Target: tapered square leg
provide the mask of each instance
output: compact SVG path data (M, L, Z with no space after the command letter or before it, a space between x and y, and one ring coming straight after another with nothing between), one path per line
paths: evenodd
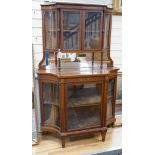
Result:
M61 137L62 147L63 148L65 148L65 137Z
M101 132L102 142L106 141L105 140L106 132L104 131L105 132Z
M45 136L49 133L47 131L42 131L42 136Z
M115 123L113 122L111 125L112 129L113 128L115 127Z

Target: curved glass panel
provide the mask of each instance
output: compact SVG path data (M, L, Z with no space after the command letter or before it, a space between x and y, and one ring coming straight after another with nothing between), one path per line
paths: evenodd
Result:
M44 125L52 126L52 125L60 127L60 123L59 108L59 85L54 83L44 83L42 84L43 92L43 103L44 119Z
M109 82L108 87L108 91L107 106L107 119L111 118L113 114L113 109L114 95L114 79L110 79Z
M44 18L45 22L45 35L46 49L56 49L57 45L57 37L56 22L57 24L56 20L57 22L56 15L56 11L45 11L44 17L45 19Z

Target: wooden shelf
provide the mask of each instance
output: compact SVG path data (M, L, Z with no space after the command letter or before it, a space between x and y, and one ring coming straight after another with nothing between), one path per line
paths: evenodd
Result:
M94 95L93 97L89 96L81 97L70 97L68 100L68 107L80 107L91 106L95 106L100 105L101 101L101 97L98 95Z
M93 33L100 33L100 31L85 31L83 32L90 33L90 32Z
M74 108L80 107L93 106L99 106L101 104L98 102L94 103L90 103L92 104L88 103L82 103L84 104L74 103L75 104L68 103L68 108L72 108L76 107Z
M46 30L49 32L56 32L58 30Z
M63 32L79 32L79 30L63 30Z
M44 102L43 105L51 105L58 106L60 105L55 103L51 102L53 103L49 102Z
M100 102L90 103L85 103L87 102L81 104L77 103L68 103L68 108L71 108L76 107L74 108L79 107L93 106L99 106L100 104ZM44 103L44 105L50 105L59 106L59 104L53 103Z
M113 96L108 96L108 100L113 99Z

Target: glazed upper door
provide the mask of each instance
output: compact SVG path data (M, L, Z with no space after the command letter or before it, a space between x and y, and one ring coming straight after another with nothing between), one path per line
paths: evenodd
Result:
M86 50L97 50L101 49L102 31L102 21L101 23L103 16L101 11L94 11L90 10L92 11L84 11L84 26L83 37L84 35L83 40L84 38L83 45L83 49Z
M104 35L103 44L103 48L105 49L109 48L107 49L110 49L110 41L111 37L110 39L111 33L110 35L111 31L111 19L112 21L111 17L112 18L111 14L105 14L104 21L105 25L104 23L103 32L103 37Z
M43 12L44 26L44 30L43 28L44 34L44 47L46 50L50 49L48 50L53 50L57 48L57 14L56 10L48 10Z
M62 10L62 26L61 30L62 30L61 34L62 42L62 49L65 50L80 50L81 48L80 40L81 34L81 23L80 19L81 13L79 10Z

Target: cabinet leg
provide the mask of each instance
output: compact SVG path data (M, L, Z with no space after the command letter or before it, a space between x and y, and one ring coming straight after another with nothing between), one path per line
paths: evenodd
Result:
M114 122L106 126L109 128L112 128L110 127L114 128L115 127L115 123Z
M49 133L47 131L42 131L42 136L45 136Z
M113 122L111 125L112 129L113 128L115 127L115 123Z
M65 137L61 137L62 147L63 148L65 148Z
M101 132L102 142L106 141L105 140L105 138L106 132Z

